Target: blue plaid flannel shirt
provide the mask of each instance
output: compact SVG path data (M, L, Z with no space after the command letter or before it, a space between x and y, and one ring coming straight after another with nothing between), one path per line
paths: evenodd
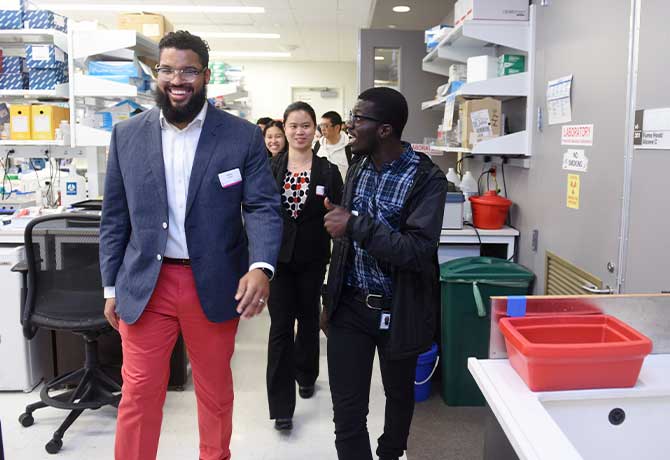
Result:
M385 164L379 173L369 158L364 159L355 188L352 201L351 210L357 211L358 215L367 215L385 225L392 230L399 230L402 207L413 181L419 162L419 156L414 152L409 144L403 143L404 151L400 158L389 164ZM353 247L354 256L348 267L346 279L346 284L359 289L367 293L381 294L387 297L392 297L391 268L373 257L354 240Z

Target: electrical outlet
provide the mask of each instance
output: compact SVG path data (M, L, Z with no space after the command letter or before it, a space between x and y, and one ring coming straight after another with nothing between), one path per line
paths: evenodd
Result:
M538 252L539 230L536 229L532 231L532 235L531 248L533 252Z

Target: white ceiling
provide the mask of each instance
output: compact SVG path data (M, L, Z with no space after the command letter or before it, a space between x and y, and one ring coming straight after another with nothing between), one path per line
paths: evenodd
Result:
M451 22L453 17L453 6L456 0L376 0L370 28L388 28L389 25L395 25L398 30L424 30L438 24L446 18L446 23ZM393 11L393 7L399 5L408 6L412 9L406 13L397 13Z
M176 28L197 32L245 32L280 33L281 39L207 39L213 51L292 51L291 61L332 61L347 62L356 60L358 44L358 31L370 24L374 0L153 0L149 2L141 1L147 12L162 13L151 8L151 4L238 6L263 6L267 11L263 14L231 14L169 13L164 15ZM106 28L116 28L118 13L69 11L62 13L75 20L96 20ZM57 3L91 3L138 4L141 0L33 0L42 7Z

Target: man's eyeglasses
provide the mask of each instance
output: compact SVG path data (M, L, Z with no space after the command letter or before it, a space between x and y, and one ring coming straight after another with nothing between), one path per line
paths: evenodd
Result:
M183 81L190 83L196 80L200 74L201 74L207 69L205 68L200 70L193 68L175 69L170 67L162 66L157 66L156 69L158 75L158 79L166 82L171 81L178 73Z
M378 122L382 123L381 122L383 121L373 117L363 115L355 114L351 111L349 114L348 124L352 126L356 126L357 124L363 120Z

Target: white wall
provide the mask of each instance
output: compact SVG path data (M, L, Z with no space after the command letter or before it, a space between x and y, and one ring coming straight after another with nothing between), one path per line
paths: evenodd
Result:
M321 87L338 88L344 92L344 106L345 112L340 114L344 117L354 105L358 94L356 71L356 64L352 62L291 62L269 61L248 61L244 62L228 61L232 64L244 66L246 88L249 93L251 110L250 120L252 121L263 116L269 116L275 118L281 118L284 110L291 102L292 87L308 87L312 86Z

